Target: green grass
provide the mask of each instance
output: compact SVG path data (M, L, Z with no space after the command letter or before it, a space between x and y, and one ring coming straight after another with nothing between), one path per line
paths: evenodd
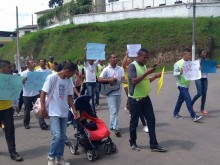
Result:
M181 50L187 47L191 48L192 38L192 18L171 18L167 19L163 18L150 18L148 19L132 19L108 22L104 23L98 23L79 25L68 25L64 26L28 34L20 39L20 54L24 56L33 55L35 59L47 58L52 55L55 56L55 60L59 62L68 59L74 60L83 58L83 54L84 48L88 42L106 43L106 53L115 52L122 60L127 44L137 43L141 43L143 48L144 47L148 48L151 55L154 56L156 53L175 50ZM196 18L196 48L205 48L210 47L209 44L211 40L213 40L212 47L212 58L220 61L219 52L220 54L220 17L215 18ZM12 42L0 49L0 58L12 61L15 53L16 53L16 43ZM166 64L170 69L172 64Z

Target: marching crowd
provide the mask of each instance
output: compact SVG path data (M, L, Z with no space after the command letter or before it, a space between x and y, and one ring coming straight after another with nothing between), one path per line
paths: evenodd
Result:
M151 90L150 83L156 79L161 77L161 73L152 74L156 69L156 65L147 68L146 64L150 57L148 50L142 47L138 52L136 59L132 61L127 52L122 61L122 67L118 65L117 56L115 53L110 53L108 57L108 65L105 66L104 61L96 60L87 60L84 54L84 64L79 60L74 64L71 60L67 60L61 64L54 62L54 58L51 56L48 61L41 59L38 64L32 59L26 61L26 66L19 75L23 77L22 85L23 85L19 100L14 101L8 100L0 100L0 123L5 132L5 136L11 158L16 161L21 161L24 159L16 152L15 137L15 131L13 115L20 116L20 111L23 104L23 125L25 129L31 129L30 118L30 113L33 108L33 103L40 97L41 110L40 108L39 127L43 130L48 130L50 127L51 135L51 139L50 148L48 156L48 165L59 164L70 164L63 159L66 135L67 120L70 107L75 119L79 118L74 106L73 100L82 95L89 95L92 99L92 106L95 110L101 108L99 99L101 88L101 84L116 84L116 82L122 83L126 94L128 98L124 109L129 112L130 120L129 130L130 134L130 139L129 141L131 149L135 151L141 151L136 143L137 137L137 133L136 129L140 118L143 125L143 130L149 134L150 149L155 152L167 152L166 148L159 145L157 141L155 129L155 117L152 103L149 94ZM182 103L185 101L193 122L200 120L204 116L199 116L194 112L193 105L198 98L202 95L201 110L202 115L209 114L205 109L205 105L207 89L207 74L203 73L201 79L196 80L197 94L192 101L188 90L191 82L184 79L182 67L184 61L189 61L191 57L191 50L185 49L182 54L182 59L174 64L174 75L179 92L179 96L173 112L173 118L184 118L179 114ZM122 137L118 118L121 102L122 84L120 88L109 92L106 96L109 112L109 129L115 132L116 137ZM31 90L26 88L25 84L28 79L28 72L49 72L41 91L33 88ZM5 60L0 60L0 73L7 74L12 74L12 66L10 62ZM199 55L199 60L206 60L207 52L203 49ZM45 122L45 118L49 118L50 126ZM14 75L18 75L18 71L14 71ZM48 100L46 102L46 96Z

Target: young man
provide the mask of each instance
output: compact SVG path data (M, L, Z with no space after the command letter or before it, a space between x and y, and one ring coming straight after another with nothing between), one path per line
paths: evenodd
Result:
M84 69L85 67L85 71L86 79L85 77L86 83L86 88L87 90L86 95L88 95L92 97L92 104L94 111L95 109L95 102L94 98L96 85L96 73L98 62L100 60L93 61L95 60L87 60L86 57L86 51L85 49L84 59L85 65Z
M121 135L118 123L118 114L120 109L121 99L121 95L122 89L120 86L119 90L114 91L107 95L106 98L107 100L110 113L110 128L111 130L115 130L115 133L117 137L120 137ZM113 53L110 54L109 64L102 72L99 78L99 82L104 83L115 83L116 81L121 82L124 76L124 72L123 68L117 65L117 58L115 54Z
M34 72L34 69L35 65L33 60L30 60L26 62L26 65L27 69L21 73L21 76L24 77L23 82L23 92L24 110L24 115L23 122L25 129L30 129L30 113L33 108L33 103L35 103L35 102L39 96L39 92L38 90L34 88L30 90L29 91L25 85L27 78L28 73L30 72ZM47 129L48 127L45 122L44 119L39 118L39 124L42 130L43 129ZM45 127L42 127L43 126Z
M185 101L186 103L187 108L192 118L192 121L195 122L201 119L203 117L201 116L197 116L193 109L191 98L191 97L188 90L189 90L190 83L191 82L187 80L186 81L184 77L182 68L184 61L189 61L191 58L191 50L189 49L185 49L183 52L182 59L178 61L174 64L174 70L173 74L176 79L176 81L177 87L180 93L174 110L173 115L174 118L183 119L183 117L179 115L179 112L183 102Z
M0 125L3 121L4 126L6 142L7 142L8 150L12 159L16 161L23 161L23 158L16 152L15 135L14 118L13 116L14 112L11 100L0 100ZM1 60L0 61L0 73L7 74L11 74L11 64L9 61Z
M41 105L41 109L40 114L43 117L49 116L49 118L51 126L51 135L52 135L49 154L48 157L48 165L53 165L57 164L62 165L68 165L69 163L65 161L64 160L63 156L66 137L66 130L69 110L69 106L72 108L75 118L77 118L77 113L74 106L72 97L73 93L73 88L74 86L72 81L70 78L72 77L76 70L76 65L70 62L68 62L60 72L56 73L54 73L48 76L43 86L40 98ZM47 108L48 108L48 112L46 111L46 107L45 100L46 94L51 95L52 95L51 99L49 101Z
M153 77L149 78L148 75L154 72L156 68L151 68L147 69L146 66L147 60L149 57L148 50L143 48L142 48L138 51L138 55L136 61L132 62L128 67L128 97L129 103L131 110L130 131L130 145L132 150L136 151L140 151L140 149L137 145L136 143L137 135L136 129L138 125L138 121L141 114L143 114L143 115L147 121L148 129L149 129L150 145L151 150L155 152L165 152L168 150L164 147L161 147L158 143L156 138L155 127L155 119L152 102L149 96L150 90L151 90L150 83L161 76L161 73L155 74Z

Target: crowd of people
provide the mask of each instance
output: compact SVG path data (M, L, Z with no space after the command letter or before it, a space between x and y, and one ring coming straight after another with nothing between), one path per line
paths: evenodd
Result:
M161 73L156 73L152 76L156 69L156 64L152 67L147 68L146 64L150 58L148 50L142 47L138 52L135 61L128 57L128 52L126 52L121 66L118 65L117 55L111 52L107 58L110 61L106 62L97 59L91 60L86 60L86 53L84 56L84 62L79 60L74 64L71 60L67 60L61 64L54 62L54 57L50 56L49 60L41 59L38 64L32 59L26 61L26 68L22 68L21 74L14 70L14 75L19 75L23 77L22 85L23 85L19 100L14 101L8 100L0 100L0 123L4 128L6 141L8 146L8 150L12 160L21 161L24 159L16 152L15 141L15 134L14 119L13 115L19 117L22 104L24 104L23 115L23 124L25 129L31 129L30 118L30 113L33 108L33 103L40 97L41 107L39 121L39 127L43 130L51 129L51 139L50 148L48 156L48 165L61 164L69 164L63 159L66 136L66 131L69 109L71 109L75 119L79 117L75 109L73 100L82 95L87 95L91 96L93 110L97 110L101 107L99 99L102 84L109 84L113 85L119 82L119 84L123 83L124 90L127 96L127 101L124 109L129 112L130 120L129 130L130 134L130 139L129 141L131 149L135 151L141 151L136 143L137 137L136 129L138 125L139 117L143 125L143 130L149 134L150 149L155 152L166 152L167 148L159 145L157 141L155 129L155 117L152 103L149 94L151 90L151 82L161 77ZM198 93L192 101L189 92L189 87L190 81L184 79L182 67L184 61L189 61L191 58L191 51L188 49L184 49L182 59L174 64L174 70L173 74L176 79L177 87L180 93L175 107L173 113L173 118L184 118L179 114L182 103L185 101L193 122L199 121L203 116L197 116L193 109L193 105L198 98L202 95L201 104L201 115L207 115L208 113L205 109L205 105L207 89L207 74L203 73L201 79L195 81ZM119 121L119 113L121 104L122 86L119 89L109 92L106 96L109 112L109 129L115 132L116 137L122 137ZM49 74L46 79L41 91L34 88L30 89L26 88L25 84L28 79L28 72L46 72ZM7 74L12 74L11 62L4 60L0 60L0 73ZM206 60L207 51L203 50L199 53L199 61ZM49 118L50 126L45 122L45 118ZM45 100L47 95L48 102Z

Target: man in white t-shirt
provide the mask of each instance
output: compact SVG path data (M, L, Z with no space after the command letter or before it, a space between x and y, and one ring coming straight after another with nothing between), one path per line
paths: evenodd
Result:
M43 86L40 98L41 106L40 115L43 117L49 116L49 118L51 126L51 134L52 136L50 145L50 149L48 157L48 164L52 165L57 164L63 164L68 165L69 163L64 161L63 156L66 137L66 132L67 122L68 118L69 106L72 108L75 118L77 118L78 117L72 100L73 90L74 85L70 77L72 77L76 70L76 65L70 62L68 62L60 72L51 74L48 76ZM46 107L45 102L46 94L53 95L50 98L49 102L47 107L48 111L46 111Z
M40 68L39 68L35 71L40 72L48 72L50 75L52 72L52 70L47 68L46 66L47 62L46 64L46 59L41 59L39 65L40 63Z
M97 59L96 61L92 60L86 60L86 52L84 57L85 63L85 65L84 69L85 67L86 79L86 86L87 90L86 95L88 95L92 97L92 104L94 110L95 108L94 97L95 93L96 83L96 76L97 66L99 61Z
M46 72L50 74L52 73L52 70L47 68L46 65L47 65L46 60L47 59L41 59L39 65L40 63L40 68L37 69L36 72ZM47 130L49 127L46 123L44 119L43 118L39 118L39 124L42 130Z
M116 136L119 137L121 136L120 130L118 124L118 115L120 108L121 100L121 96L122 88L120 85L120 88L118 90L114 91L107 95L106 96L110 113L110 129L115 131ZM110 55L109 64L102 72L99 78L99 82L104 83L115 83L116 81L121 82L124 77L124 72L123 68L117 65L117 58L115 54L111 53Z
M30 121L30 113L33 107L33 103L36 101L39 96L39 90L34 88L30 90L29 91L25 85L27 78L27 74L30 72L34 72L34 64L33 60L30 60L26 62L26 65L27 69L21 73L21 76L24 77L22 84L23 82L23 94L24 110L24 115L23 122L25 129L30 129L30 125L29 127Z

